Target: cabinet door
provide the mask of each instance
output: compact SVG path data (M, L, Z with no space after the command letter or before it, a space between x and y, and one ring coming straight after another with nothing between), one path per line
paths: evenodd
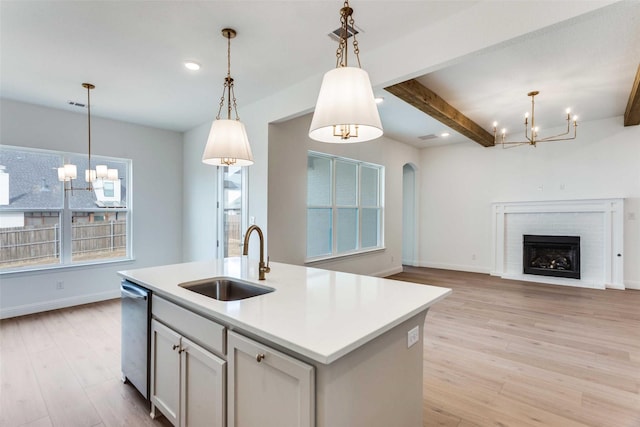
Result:
M181 426L185 427L189 426L194 427L202 426L217 427L224 427L225 413L225 368L226 362L220 359L198 345L183 337L181 345L181 400L180 409Z
M169 328L152 319L151 328L151 396L152 410L151 415L155 417L155 407L157 407L174 426L178 426L179 408L180 376L180 356L179 351L181 338L179 334Z
M228 339L228 427L313 427L315 420L315 399L314 368L309 365L238 334L229 331Z

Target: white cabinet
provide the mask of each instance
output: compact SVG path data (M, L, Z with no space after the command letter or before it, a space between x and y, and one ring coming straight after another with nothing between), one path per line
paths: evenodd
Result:
M226 362L173 330L154 319L151 326L152 339L151 364L151 399L152 407L151 416L155 417L157 407L174 426L199 426L206 425L216 427L223 427L225 420L225 368Z
M155 408L157 407L173 425L178 425L180 390L180 355L178 351L180 347L181 335L152 319L151 330L151 383L150 396L152 405L151 416L155 418Z
M264 345L230 331L227 342L228 356L228 388L227 392L228 404L228 427L312 427L315 423L315 400L314 367Z

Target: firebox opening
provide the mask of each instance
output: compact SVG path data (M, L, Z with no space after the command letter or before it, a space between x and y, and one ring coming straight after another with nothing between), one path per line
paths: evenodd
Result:
M580 279L580 236L554 236L532 235L523 235L523 273L528 274L569 278Z

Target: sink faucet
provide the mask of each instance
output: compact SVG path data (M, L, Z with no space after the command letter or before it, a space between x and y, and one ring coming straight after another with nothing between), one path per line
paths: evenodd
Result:
M257 225L251 225L247 230L245 235L243 247L243 255L248 255L249 245L249 240L251 233L255 230L258 234L260 242L260 250L259 273L259 280L265 280L265 274L270 272L269 261L267 257L267 262L265 266L264 257L264 239L262 231Z

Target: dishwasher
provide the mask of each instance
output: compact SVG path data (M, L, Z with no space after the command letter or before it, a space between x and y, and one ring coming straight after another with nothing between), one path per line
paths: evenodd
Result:
M149 397L149 370L151 306L151 292L146 289L126 280L121 281L121 302L122 320L121 325L122 329L121 336L121 361L122 381L131 383L148 401Z

